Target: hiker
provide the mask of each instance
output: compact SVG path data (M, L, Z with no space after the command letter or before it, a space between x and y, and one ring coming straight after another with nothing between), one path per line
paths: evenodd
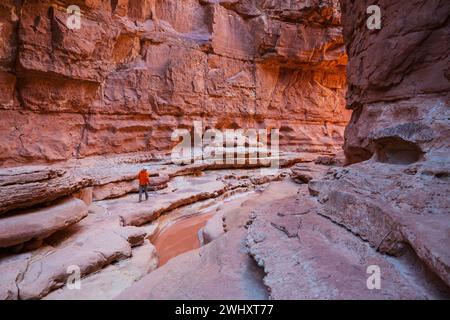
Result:
M149 175L146 169L144 168L139 172L138 176L139 182L139 202L143 201L142 200L142 194L145 193L145 197L147 201L148 199L148 195L147 190L149 182Z

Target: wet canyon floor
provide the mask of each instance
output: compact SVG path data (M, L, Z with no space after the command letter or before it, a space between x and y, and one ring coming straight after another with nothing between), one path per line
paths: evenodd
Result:
M171 259L183 253L197 249L211 241L224 233L223 211L238 210L240 205L244 202L251 199L255 196L255 190L250 191L240 191L239 193L219 199L203 201L174 210L158 219L158 230L150 239L157 251L159 260L158 267L165 265Z
M212 214L204 214L182 219L176 222L158 235L153 242L154 245L158 253L159 261L159 267L167 263L168 260L185 252L199 248L201 244L199 233L201 229L205 226L207 222L212 216Z

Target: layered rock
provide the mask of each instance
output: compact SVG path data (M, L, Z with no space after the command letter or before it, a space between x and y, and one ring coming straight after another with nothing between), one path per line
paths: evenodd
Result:
M222 215L226 232L218 235L209 243L200 248L175 257L122 292L117 299L233 299L237 298L307 299L430 299L449 298L448 288L434 275L409 251L401 258L393 258L378 252L367 243L347 229L320 214L321 203L310 195L306 184L299 185L290 181L273 182L260 192L249 193L240 198L230 199L226 205L220 205L216 212ZM368 269L372 266L378 266L381 271L381 289L373 290L368 287ZM263 269L255 268L254 261ZM250 255L255 261L249 260Z
M318 195L319 201L324 203L321 214L329 217L334 221L345 226L353 232L369 242L377 250L401 257L407 247L411 246L419 257L446 282L449 283L450 267L449 243L450 221L448 214L450 206L447 195L450 190L449 182L429 174L421 168L401 167L377 163L362 163L343 169L332 170L323 180L310 182L309 187L312 193Z
M317 195L322 205L321 214L344 226L371 244L376 250L401 257L410 248L446 285L450 285L450 261L449 257L450 237L449 212L450 204L448 197L450 186L448 178L450 171L448 156L450 150L449 119L449 101L450 81L448 74L450 40L447 36L450 30L448 16L450 9L449 1L433 1L424 6L417 2L379 1L383 23L380 30L368 30L364 24L368 1L353 2L342 0L344 33L349 57L348 72L349 89L347 99L349 108L353 109L352 119L345 133L345 152L348 163L358 163L351 166L330 171L324 179L309 182L311 194ZM412 12L407 21L403 20L403 12Z
M299 189L297 195L262 204L255 211L255 215L249 229L247 240L249 251L266 273L264 283L269 289L271 297L275 299L434 299L448 298L448 290L437 279L426 273L426 269L419 261L412 259L408 261L390 258L377 252L368 244L341 226L317 214L321 204L311 198L306 185ZM372 265L378 267L381 273L381 287L372 291L368 285L368 271ZM360 218L355 216L355 221Z
M342 144L343 129L349 115L344 111L345 69L346 59L340 25L340 10L337 1L311 1L292 4L278 1L157 1L155 16L151 14L151 1L77 1L81 11L81 29L69 30L66 23L70 1L30 1L19 3L9 0L1 4L0 17L2 25L0 59L0 109L1 117L0 164L4 166L56 162L96 155L106 155L145 151L151 154L165 154L172 149L171 132L178 127L191 129L193 120L203 120L204 127L227 128L278 128L281 132L281 146L290 150L333 152ZM160 23L155 28L154 17L159 17Z
M150 272L156 269L158 262L158 257L154 246L146 240L145 244L132 250L132 258L120 261L84 278L80 290L75 290L71 289L66 286L51 293L45 297L45 300L100 300L111 299L118 295L125 289Z
M168 188L151 194L149 200L139 203L135 194L125 196L117 199L101 201L101 205L108 210L109 214L120 218L122 225L129 226L140 226L155 220L161 215L180 207L209 199L218 198L227 194L231 194L240 190L246 191L260 185L273 181L279 180L286 176L286 172L280 170L279 174L271 175L262 175L258 172L250 171L252 176L244 175L240 177L237 175L228 175L222 172L218 173L200 173L200 177L175 177L169 184Z
M348 81L347 105L354 110L351 121L346 130L345 149L348 162L353 163L368 159L375 154L380 161L388 163L411 163L420 160L437 160L448 152L449 141L448 126L448 111L450 84L448 51L450 47L448 14L450 10L449 1L433 1L425 5L415 2L387 1L379 1L383 22L380 30L369 30L363 22L368 16L365 12L371 1L342 1L344 34L349 60L347 69ZM404 20L402 12L420 12Z
M7 250L0 252L0 299L112 298L126 288L119 298L246 299L448 298L450 284L449 153L449 1L437 0L423 6L417 1L380 0L383 28L369 31L366 27L368 1L341 0L345 40L349 57L347 107L354 113L344 135L347 167L328 167L341 164L341 157L311 155L337 153L349 112L343 109L346 82L344 68L347 61L341 33L341 9L336 0L315 1L209 0L164 1L139 1L77 1L82 11L81 30L69 30L66 24L68 1L4 1L0 6L0 168L0 246L31 252L15 254ZM170 139L175 128L193 129L193 120L202 120L202 128L280 128L282 150L309 153L282 158L281 167L302 163L273 175L219 171L203 174L204 170L258 168L264 165L196 163L180 167L164 161L150 161L168 154L176 142ZM247 191L276 180L290 179L295 182L272 183L268 189L220 207L202 232L208 245L174 258L156 271L156 251L145 237L157 237L161 225L155 220L171 210L202 201L219 201L239 191ZM137 203L137 191L136 174L144 164L150 170L152 194L150 202ZM79 266L85 288L75 293L67 288L68 267ZM371 291L367 286L367 267L375 265L382 270L382 289ZM405 21L402 12L412 12L410 20ZM78 198L55 202L71 194Z
M247 244L249 252L265 271L264 282L268 289L270 297L280 299L299 299L303 298L338 299L360 298L373 299L425 299L448 298L449 292L449 194L448 167L449 140L448 93L449 1L435 1L424 6L422 2L379 1L383 24L381 30L368 30L366 26L368 1L342 1L344 30L349 58L348 72L349 78L348 107L353 110L352 120L346 130L345 151L348 167L327 169L319 164L331 164L327 159L321 158L315 166L298 165L291 171L294 181L309 185L301 188L296 196L285 195L281 200L265 199L264 203L250 204L254 209L229 214L223 217L226 231L238 237L243 235L242 228L248 225ZM169 298L199 297L189 283L183 282L179 265L191 261L187 254L176 258L159 270L158 277L152 274L125 292L122 298L148 298L153 297L151 286L158 287ZM225 7L250 17L259 15L252 2L227 2ZM382 283L380 290L371 290L367 284L367 271L370 266L380 267ZM239 51L243 58L252 50L248 44L244 47L224 50L224 54ZM228 241L227 236L220 236L201 250L208 253L214 243ZM201 287L207 290L214 288L214 284L204 280ZM180 285L183 296L169 290ZM234 261L224 261L224 267L231 267ZM403 12L411 12L407 22L403 16ZM295 13L282 18L295 20ZM240 259L236 254L230 253L232 259ZM279 58L279 51L273 54Z
M265 175L258 174L237 179L223 179L222 175L212 175L204 179L193 179L194 186L185 183L181 176L192 175L202 175L202 171L224 168L242 168L247 165L232 163L219 165L204 163L181 166L163 162L143 162L148 159L139 155L132 156L127 155L108 159L90 158L67 163L42 166L30 166L0 169L0 194L4 200L0 205L0 228L4 229L0 247L16 246L15 250L28 250L38 247L44 239L56 231L66 228L84 218L87 213L86 207L94 201L116 198L120 199L110 201L111 211L121 217L125 225L139 225L155 219L163 213L194 202L217 197L225 192L262 184L275 180L286 174L283 169L273 176L270 171ZM162 191L157 201L152 202L152 208L136 202L135 194L138 189L137 173L145 165L151 173L149 191ZM293 156L281 157L280 165L287 165L301 161L306 161L312 156L297 154ZM79 200L71 199L71 205L59 199L70 194ZM223 181L216 181L217 177ZM255 167L262 166L257 163Z
M89 215L79 223L67 227L53 234L44 240L44 244L40 248L18 255L4 250L0 254L0 270L5 276L0 279L0 294L3 299L40 299L57 289L63 288L58 294L72 296L87 297L89 293L88 287L95 283L99 284L98 295L108 297L108 293L102 292L101 283L120 273L117 269L123 264L130 266L130 257L135 256L136 269L130 268L128 275L122 274L122 278L116 278L117 282L109 294L118 293L131 283L156 267L157 259L154 247L146 242L145 238L147 234L145 230L137 227L122 227L118 218L106 214L100 210L96 211L91 205ZM86 280L86 289L72 291L65 286L70 283L77 270L79 276L83 278L97 272L97 276ZM144 248L138 250L133 248L144 244ZM84 279L82 279L81 288L84 284ZM102 269L111 266L103 271Z
M26 208L34 205L52 201L65 196L73 194L82 188L92 183L92 178L88 176L81 177L76 175L73 170L67 170L61 168L42 166L25 166L25 167L2 169L0 171L0 196L2 200L0 207L0 214L16 209Z
M147 154L121 155L107 158L99 157L91 157L86 159L70 161L63 164L55 164L43 166L28 166L0 169L0 195L4 200L0 205L0 214L16 209L20 209L38 205L69 195L73 195L78 198L84 198L85 202L90 202L92 193L92 200L101 200L119 197L129 193L138 192L137 173L145 166L150 172L149 190L158 190L166 188L169 180L177 176L196 174L208 170L245 168L249 169L272 166L268 161L260 161L253 164L239 162L235 159L231 162L225 162L218 164L208 161L201 161L188 165L173 165L170 160L153 161ZM308 162L315 158L314 154L308 153L287 153L281 152L275 163L282 167L288 167L300 162Z
M152 1L78 1L82 19L79 29L70 29L67 23L71 13L66 11L71 1L30 1L20 2L9 0L0 4L0 115L3 120L0 125L0 215L14 211L15 218L1 216L0 225L7 226L12 221L19 228L42 214L40 208L70 195L81 199L88 205L93 201L114 198L137 191L136 175L141 163L168 154L176 142L170 139L175 128L192 128L193 120L202 120L203 128L276 128L281 130L281 145L285 150L331 153L342 144L343 127L349 115L344 112L345 70L346 58L340 24L340 9L336 1L315 1L305 4L283 4L260 1L166 1L156 3ZM4 233L2 247L20 245L24 251L39 246L43 238L80 220L87 212L80 210L69 219L52 219L48 214L46 224L33 225L33 232L18 238L18 234ZM125 224L142 224L177 206L216 196L216 191L201 193L197 191L178 195L178 203L171 197L154 210L139 210L134 203L122 202L128 207L122 216ZM151 177L151 190L166 189L171 178L208 169L248 166L224 164L218 167L202 164L158 172ZM299 159L291 158L281 165L294 164ZM152 163L151 168L157 172L163 165Z
M43 297L53 290L61 287L66 284L68 279L71 274L69 271L69 266L78 266L81 276L94 272L115 261L131 256L131 248L127 240L112 232L96 232L82 242L72 245L67 246L60 250L50 250L48 254L38 255L28 267L21 280L18 284L20 299L35 299Z
M104 205L111 214L120 216L121 221L125 225L142 225L158 218L162 213L167 212L181 206L193 203L199 201L219 196L226 191L226 185L221 181L217 181L215 176L204 177L191 179L187 181L180 179L173 182L170 189L156 197L152 196L150 200L142 203L137 203L135 194L117 200L107 201Z
M82 200L70 198L53 205L36 210L30 210L17 214L9 215L0 219L0 248L9 247L25 243L31 241L41 241L57 231L67 228L69 226L78 222L87 216L88 212L87 206Z

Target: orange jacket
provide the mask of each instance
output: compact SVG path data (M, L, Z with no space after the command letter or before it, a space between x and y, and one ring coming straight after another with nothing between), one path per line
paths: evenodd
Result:
M139 183L141 185L148 185L149 183L149 175L147 171L141 170L138 175Z

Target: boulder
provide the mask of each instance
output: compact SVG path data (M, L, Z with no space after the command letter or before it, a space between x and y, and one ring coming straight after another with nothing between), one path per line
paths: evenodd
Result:
M78 222L87 216L88 212L86 204L81 200L73 198L68 198L50 206L36 209L31 209L11 215L0 216L0 247L9 247L27 242L31 240L42 240L59 230L65 229L69 226Z
M19 298L24 300L29 299L38 299L43 297L52 291L66 285L68 279L73 272L72 268L77 268L80 272L81 277L99 270L108 265L116 261L130 257L132 253L131 245L126 238L116 233L112 230L97 230L86 234L75 242L61 248L55 249L49 248L48 253L35 255L23 275L22 279L17 283L19 291Z
M66 286L52 292L43 298L46 300L108 300L112 299L141 278L157 268L158 264L158 257L154 247L147 239L144 245L137 247L132 250L132 255L129 259L118 261L95 273L89 275L81 279L80 290L70 289Z

